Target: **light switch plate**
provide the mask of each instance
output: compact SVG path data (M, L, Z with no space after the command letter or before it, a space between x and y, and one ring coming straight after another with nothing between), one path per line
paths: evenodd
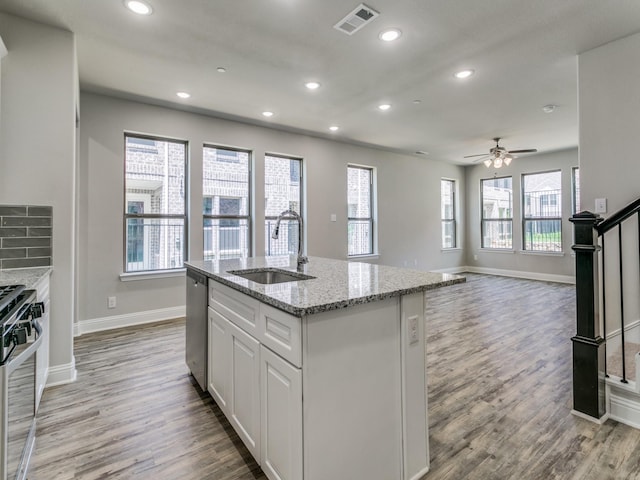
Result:
M599 198L595 199L595 212L593 213L606 213L607 211L607 199L605 198Z
M331 214L330 218L331 222L336 222L337 220L336 214Z

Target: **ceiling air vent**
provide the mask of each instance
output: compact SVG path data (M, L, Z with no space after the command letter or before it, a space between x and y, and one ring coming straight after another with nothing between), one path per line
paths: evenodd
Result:
M359 4L353 11L348 14L334 26L334 28L347 34L352 35L378 16L380 13L363 4Z

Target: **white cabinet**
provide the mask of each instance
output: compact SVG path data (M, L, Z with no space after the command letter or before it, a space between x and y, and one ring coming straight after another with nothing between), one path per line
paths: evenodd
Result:
M228 419L240 437L254 457L260 464L260 345L257 340L243 331L235 325L230 322L230 388L230 395L228 407Z
M49 276L45 275L38 283L35 287L37 294L37 301L43 303L44 307L44 311L42 317L37 320L42 328L42 342L36 353L36 409L38 408L48 376L49 360L49 312L50 308L49 295Z
M260 357L259 342L221 315L215 310L209 307L208 312L209 347L208 370L208 391L225 414L243 442L256 459L260 459L260 393L259 389Z
M209 338L208 347L208 390L218 405L224 413L228 415L228 407L230 376L230 322L217 312L210 307L208 309L208 334Z
M269 480L324 480L328 479L417 480L427 474L429 463L424 331L424 296L421 292L309 315L299 318L210 279L209 292L209 370L208 389ZM411 327L416 320L419 326L417 333L419 342L410 341L415 332Z
M301 371L264 346L261 346L261 423L262 445L261 455L262 461L262 468L267 477L272 480L287 480L302 479L303 475L302 428L302 378Z

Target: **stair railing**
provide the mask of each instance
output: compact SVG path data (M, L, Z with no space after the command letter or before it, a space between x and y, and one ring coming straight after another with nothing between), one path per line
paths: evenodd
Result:
M607 258L605 247L605 234L617 227L618 263L620 318L620 330L622 365L622 375L621 382L628 383L626 372L624 286L623 223L635 215L638 220L638 233L636 240L640 255L640 198L606 219L589 212L582 212L573 216L570 220L574 225L574 236L575 244L572 248L576 255L576 314L577 334L572 338L573 350L573 383L574 413L587 416L599 420L605 415L604 392L604 380L607 370L606 362L607 300L607 285L605 279L605 269ZM599 306L602 297L602 335L600 335ZM601 252L601 273L598 275L598 252Z

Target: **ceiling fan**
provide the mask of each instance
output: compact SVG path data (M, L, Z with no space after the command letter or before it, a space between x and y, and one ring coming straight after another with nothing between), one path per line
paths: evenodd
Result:
M483 162L487 168L491 167L492 165L496 168L500 168L503 164L508 166L516 156L513 154L526 153L533 153L537 152L537 149L506 150L506 148L499 146L500 137L492 138L496 143L495 147L491 148L488 154L483 154L469 155L462 158L483 157L488 157ZM474 159L474 163L481 161L483 159L482 158Z

